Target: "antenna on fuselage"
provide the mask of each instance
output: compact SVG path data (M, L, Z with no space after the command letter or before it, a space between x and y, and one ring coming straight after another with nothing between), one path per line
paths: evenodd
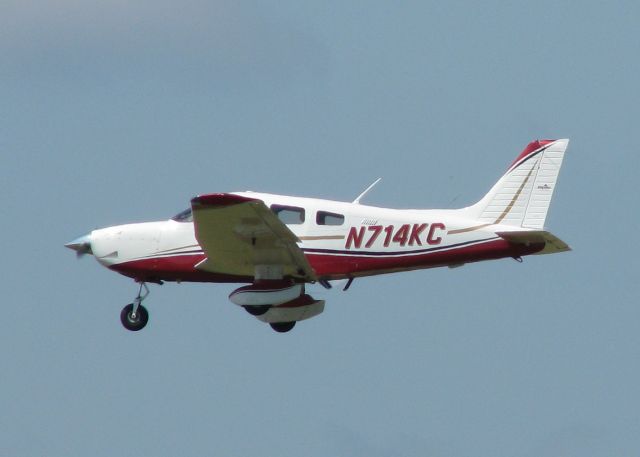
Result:
M355 204L360 204L360 200L379 182L380 182L382 178L378 178L361 193L352 203Z

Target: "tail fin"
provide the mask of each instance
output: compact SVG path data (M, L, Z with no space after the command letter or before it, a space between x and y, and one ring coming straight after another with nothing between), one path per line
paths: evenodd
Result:
M531 229L539 230L543 228L547 213L556 184L559 172L569 139L559 140L539 140L531 142L522 152L510 166L506 172L487 194L477 203L467 209L472 217L486 224L501 224Z

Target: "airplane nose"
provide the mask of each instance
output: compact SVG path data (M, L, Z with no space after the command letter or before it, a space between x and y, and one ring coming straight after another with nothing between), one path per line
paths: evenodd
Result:
M65 244L65 248L66 247L75 251L76 251L77 255L81 256L85 254L93 254L92 250L91 241L91 235L87 234L74 240L70 242Z

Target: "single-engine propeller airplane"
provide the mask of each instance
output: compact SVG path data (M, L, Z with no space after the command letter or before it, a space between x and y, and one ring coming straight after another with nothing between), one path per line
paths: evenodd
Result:
M121 322L127 330L139 331L148 323L148 313L142 303L149 293L146 283L195 282L247 283L230 294L230 300L279 332L288 332L299 321L314 317L324 310L324 302L305 293L305 284L317 283L329 289L333 280L347 280L344 290L348 289L354 278L419 269L462 266L466 263L503 258L521 259L525 255L563 252L571 249L543 227L569 140L534 140L521 152L499 180L480 201L470 207L443 210L389 209L360 204L360 199L375 185L377 180L351 203L250 192L218 193L198 196L192 199L190 208L165 221L120 225L96 230L65 245L79 254L91 254L105 267L131 278L140 284L137 297L121 311Z

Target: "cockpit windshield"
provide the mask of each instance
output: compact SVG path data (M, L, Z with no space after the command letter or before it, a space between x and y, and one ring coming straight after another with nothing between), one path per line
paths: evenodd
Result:
M179 222L193 222L192 208L189 208L181 212L172 218L172 220Z

